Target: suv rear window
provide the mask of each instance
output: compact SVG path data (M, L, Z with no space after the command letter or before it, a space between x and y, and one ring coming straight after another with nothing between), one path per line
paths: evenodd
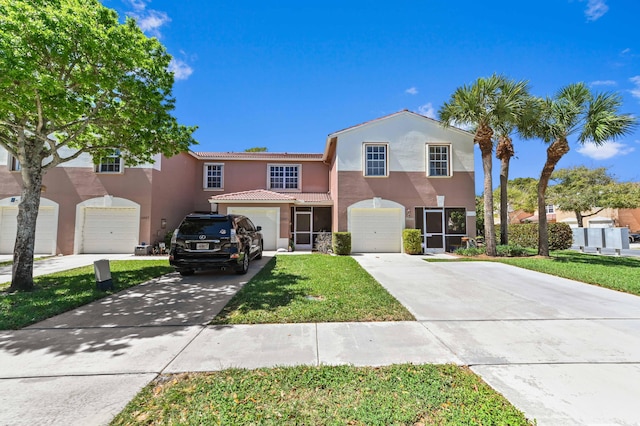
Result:
M224 235L229 233L230 225L229 220L224 218L204 218L200 219L196 218L189 218L184 221L180 227L179 232L184 235L200 235L204 234L209 235Z

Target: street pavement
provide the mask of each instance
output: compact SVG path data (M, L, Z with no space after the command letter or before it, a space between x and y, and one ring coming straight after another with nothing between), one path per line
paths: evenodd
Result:
M160 374L199 371L215 371L232 367L251 368L291 365L385 365L397 363L452 363L468 366L539 425L640 425L640 298L539 273L490 262L428 263L422 257L399 254L354 254L355 259L413 313L417 321L366 323L334 323L216 326L206 325L241 287L274 255L268 252L262 260L253 263L247 276L224 272L206 272L183 278L175 272L20 330L0 331L0 424L107 424L140 389Z

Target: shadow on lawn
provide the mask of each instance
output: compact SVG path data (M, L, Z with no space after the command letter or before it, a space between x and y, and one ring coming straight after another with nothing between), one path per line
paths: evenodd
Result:
M590 254L571 252L558 252L551 255L554 261L564 263L586 264L591 265L599 265L609 267L618 267L622 266L629 267L640 267L640 259L632 257L613 256Z
M299 285L300 281L304 279L304 276L294 274L278 272L273 272L277 265L277 258L274 258L245 286L232 299L215 319L211 324L228 324L227 317L231 312L236 311L242 314L257 310L270 311L274 311L281 307L289 305L292 301L301 297L306 297L309 293L302 288L295 288L294 285Z

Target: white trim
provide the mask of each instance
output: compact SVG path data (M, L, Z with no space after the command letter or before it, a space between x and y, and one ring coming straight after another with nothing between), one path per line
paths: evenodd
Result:
M124 161L120 150L114 150L114 153L101 158L99 163L95 165L95 172L99 174L106 174L115 175L124 174ZM102 160L106 158L117 158L119 161L119 166L118 164L119 170L117 171L105 171L101 170L103 165Z
M429 142L425 144L425 162L426 176L432 178L448 178L452 177L453 173L452 161L453 151L453 147L451 143L443 142ZM430 160L430 147L447 147L447 175L431 175Z
M389 176L389 163L390 151L389 142L363 142L362 155L362 172L364 177L371 178L385 178ZM367 148L371 146L371 147L378 146L385 146L385 169L383 175L367 175Z
M10 172L19 173L21 170L21 166L19 161L14 155L9 152L7 152L7 167Z
M214 162L205 162L203 165L203 189L209 191L224 191L224 163ZM207 186L208 180L208 166L220 166L220 187Z
M302 164L296 163L267 163L267 176L266 189L270 191L279 192L302 192ZM271 187L271 171L272 167L297 167L297 188L275 188ZM282 184L285 185L284 179Z

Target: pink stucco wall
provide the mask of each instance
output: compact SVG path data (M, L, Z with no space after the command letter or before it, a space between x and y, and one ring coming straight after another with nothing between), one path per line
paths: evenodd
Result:
M361 172L354 172L347 171L338 173L338 197L334 199L334 229L341 231L347 231L348 226L347 217L347 208L357 202L378 197L396 202L403 205L410 212L406 217L405 226L411 228L415 226L414 207L437 207L436 195L445 195L445 207L463 207L471 211L475 211L474 178L474 173L456 172L452 178L427 178L424 173L416 172L390 172L389 176L384 178L365 178ZM473 217L467 219L467 228L469 235L475 235L475 221Z

